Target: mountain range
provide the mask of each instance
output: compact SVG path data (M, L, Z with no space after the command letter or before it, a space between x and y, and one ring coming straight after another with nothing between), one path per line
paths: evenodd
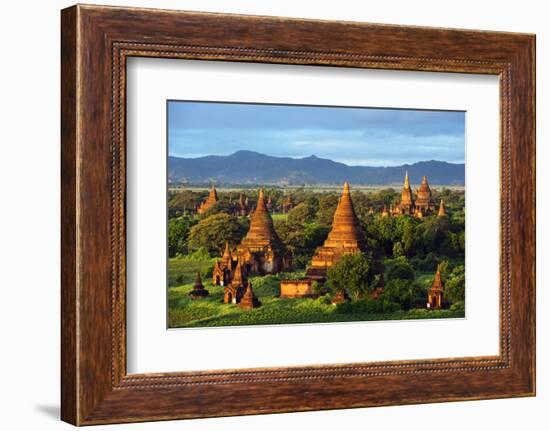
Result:
M195 158L168 157L168 179L170 183L195 183L280 185L323 184L340 184L347 181L353 184L370 185L386 185L399 184L403 182L405 170L409 173L411 183L419 184L423 174L427 176L430 184L463 186L465 179L465 165L433 160L388 167L351 166L328 159L320 158L314 155L302 158L278 157L270 156L252 151L241 150L227 156L207 156Z

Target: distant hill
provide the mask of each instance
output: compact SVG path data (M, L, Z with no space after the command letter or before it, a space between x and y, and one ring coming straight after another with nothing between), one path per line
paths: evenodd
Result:
M311 184L340 184L347 181L353 184L386 185L403 183L405 169L407 169L412 183L418 185L423 175L427 175L430 184L438 185L464 185L465 177L465 164L455 164L433 160L389 167L349 166L345 164L313 156L297 159L286 157L274 157L251 151L238 151L228 156L208 156L197 158L182 158L170 156L168 162L168 180L173 183L254 184L290 185Z

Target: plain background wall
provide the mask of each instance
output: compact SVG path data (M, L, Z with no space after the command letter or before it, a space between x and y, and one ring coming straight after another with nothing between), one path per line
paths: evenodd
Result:
M71 428L57 419L59 407L59 218L59 115L60 107L59 10L72 4L67 1L3 1L0 17L2 56L0 67L0 263L0 398L0 426L7 430L30 429L50 430ZM313 429L328 430L341 428L354 429L460 430L485 428L504 430L527 429L542 430L550 427L550 388L548 328L549 295L545 293L549 272L543 264L549 260L549 196L543 192L550 186L550 171L543 168L550 163L549 149L544 145L548 141L550 109L549 92L550 13L545 10L545 1L463 1L457 2L429 1L305 1L293 0L243 1L236 0L126 1L101 1L105 4L358 21L537 33L537 90L538 192L538 306L538 397L530 398L271 415L99 427L104 429L166 430L170 429L201 430Z

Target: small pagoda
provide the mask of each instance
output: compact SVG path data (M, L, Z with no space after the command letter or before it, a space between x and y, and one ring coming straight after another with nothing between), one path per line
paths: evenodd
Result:
M251 309L256 308L261 306L261 303L255 295L252 288L252 284L249 280L247 286L247 287L245 292L239 304L241 308L247 309Z
M212 284L222 286L226 284L231 277L231 273L234 271L236 262L234 262L231 254L228 241L226 242L224 252L221 259L216 260L213 270L212 275Z
M190 297L194 300L203 298L209 295L209 291L205 289L202 283L200 272L197 272L195 283L193 289L189 294Z
M265 202L263 191L260 189L256 208L250 217L250 224L249 231L233 253L236 258L241 260L247 271L247 274L274 274L284 271L290 270L292 262L290 254L278 236L274 228L272 219Z
M212 185L208 198L200 204L197 210L197 214L202 214L207 211L207 210L213 206L218 203L219 200L216 189L214 185Z
M432 309L440 309L445 307L444 298L444 285L442 281L440 269L440 265L438 265L434 280L431 288L428 293L428 297L427 308Z
M417 213L420 212L424 215L435 211L435 204L432 198L432 193L428 183L427 177L423 175L422 179L421 184L416 194L415 207Z
M447 217L446 210L445 206L444 201L445 200L441 199L438 212L438 217Z
M351 196L349 183L345 182L342 195L340 199L333 218L332 228L327 238L322 246L317 248L310 265L305 276L318 281L325 281L327 269L335 263L345 254L355 254L366 250L366 241L359 221L355 213Z

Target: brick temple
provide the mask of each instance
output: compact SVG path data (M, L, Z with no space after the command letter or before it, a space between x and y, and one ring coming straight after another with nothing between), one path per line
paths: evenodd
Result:
M445 307L444 296L443 298L444 290L444 285L441 276L440 267L438 264L437 269L432 286L428 293L428 297L427 308L432 309L440 309Z
M239 303L243 297L248 283L248 277L245 269L241 261L237 260L232 271L226 270L225 273L225 278L223 283L224 289L224 303L233 304Z
M274 228L272 218L267 208L264 197L263 190L260 190L256 207L250 216L250 225L249 230L245 237L233 252L233 256L241 260L246 269L247 274L254 275L274 274L291 269L292 261L290 254L283 243L278 236Z
M212 185L209 195L205 201L204 201L198 206L197 211L198 214L202 214L217 203L219 201L216 189L214 185Z
M326 271L345 254L354 254L366 250L366 243L363 231L354 209L348 182L344 184L343 192L336 209L333 219L332 228L328 236L323 245L317 249L312 259L311 264L306 273L306 277L320 281L324 281L326 277Z

